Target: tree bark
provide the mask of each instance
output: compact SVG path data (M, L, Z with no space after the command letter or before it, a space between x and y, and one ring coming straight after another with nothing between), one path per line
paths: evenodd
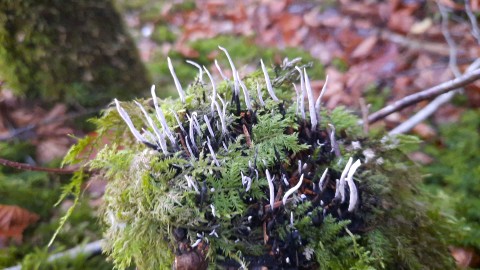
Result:
M70 104L80 104L84 106L100 105L110 101L115 97L125 99L137 96L148 88L148 77L131 37L127 34L121 19L110 0L87 0L81 1L65 0L0 0L0 76L12 90L29 98L39 98L48 102L64 101Z

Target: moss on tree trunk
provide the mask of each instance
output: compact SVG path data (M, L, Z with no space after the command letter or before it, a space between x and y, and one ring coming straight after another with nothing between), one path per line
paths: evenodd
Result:
M127 98L137 96L148 87L147 73L139 58L133 42L125 30L121 19L110 0L65 1L57 0L41 0L37 1L25 0L1 0L0 5L0 75L12 89L21 94L51 102L63 100L71 104L76 103L88 106L108 102L113 97Z

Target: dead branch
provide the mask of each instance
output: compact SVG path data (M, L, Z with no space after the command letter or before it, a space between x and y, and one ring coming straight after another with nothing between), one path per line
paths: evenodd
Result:
M376 31L382 39L395 43L401 46L406 47L413 50L420 51L425 51L441 55L448 55L449 50L448 47L442 44L432 43L434 42L421 41L416 39L408 38L404 36L390 31L385 29L376 29Z
M422 101L434 98L440 95L456 89L467 85L479 79L480 79L480 68L459 77L414 94L405 97L387 106L372 114L368 118L368 122L373 123L379 120L384 118L394 112L402 110L404 108Z
M445 93L437 97L431 102L426 106L420 110L414 115L389 132L389 134L399 134L408 132L418 124L423 121L429 117L437 111L439 107L448 102L454 97L456 93L463 90L463 88L460 88L457 90ZM440 4L437 0L437 5L441 14L442 19L441 24L441 29L444 37L450 49L449 52L449 67L452 72L455 76L457 78L461 76L461 73L458 67L457 62L457 47L455 42L448 28L448 12L446 8Z
M448 12L446 8L439 3L437 1L437 5L441 14L442 19L441 24L441 30L444 37L449 47L449 67L453 73L457 78L461 76L461 73L458 67L457 62L457 47L455 42L448 28L449 23L448 22Z
M51 168L41 167L35 166L28 164L16 162L9 160L1 158L0 159L0 164L5 166L27 171L39 171L58 174L73 174L78 169Z
M436 112L441 106L449 102L454 97L457 92L463 91L463 88L459 88L458 90L445 93L437 97L425 107L420 110L413 116L389 132L389 134L400 134L408 132L418 124L426 119ZM437 2L438 7L442 17L441 29L445 39L450 48L449 59L449 68L457 78L462 76L457 64L457 48L448 28L448 13L446 8L441 3ZM480 36L475 34L479 34L478 26L475 18L475 22L472 22L472 33L476 39L480 42ZM471 63L465 72L468 73L478 68L480 64L480 58ZM470 20L472 15L468 1L465 1L465 8Z
M388 134L392 135L397 134L402 134L408 132L418 124L426 119L437 111L439 107L445 104L451 100L456 93L455 91L451 91L446 93L439 96L406 121L401 124L393 129Z
M430 103L419 111L413 116L389 132L389 134L400 134L408 132L418 124L426 119L438 110L438 108L449 101L458 92L453 91L441 95L436 98ZM480 67L480 59L478 59L472 63L467 70L467 73Z

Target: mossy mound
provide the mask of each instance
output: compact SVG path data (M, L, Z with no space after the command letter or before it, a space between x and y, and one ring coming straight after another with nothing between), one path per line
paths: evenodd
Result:
M241 79L237 75L214 85L203 83L201 76L184 92L179 84L180 99L157 100L154 94L153 99L119 103L106 110L103 117L96 120L99 135L117 136L87 165L91 169L100 169L109 180L105 198L105 225L106 249L119 269L134 263L140 269L167 269L173 265L177 269L226 269L242 267L252 269L377 269L452 269L453 263L443 239L451 233L442 220L442 215L427 202L428 198L417 188L420 178L415 167L401 151L405 145L418 142L410 137L368 138L362 134L355 117L341 107L330 112L320 108L320 102L314 102L306 72L301 72L301 86L295 97L290 78L299 78L294 62L285 61L282 67L267 76L261 70ZM65 160L72 162L89 137L73 148Z
M148 85L147 73L138 56L135 45L124 29L121 18L109 0L68 1L54 0L28 1L30 0L11 1L0 1L0 74L10 88L30 98L40 98L45 101L53 102L62 100L70 104L79 104L87 106L97 106L110 101L112 96L131 98L139 96Z

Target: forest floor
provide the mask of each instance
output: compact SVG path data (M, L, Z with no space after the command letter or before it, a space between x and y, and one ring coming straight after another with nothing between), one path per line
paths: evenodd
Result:
M183 62L190 58L215 72L213 61L217 58L222 66L228 66L217 48L218 44L228 49L238 65L241 76L259 67L259 57L271 65L280 64L284 57L300 56L306 61L313 63L312 86L318 93L328 76L328 89L324 97L325 105L330 108L343 105L360 114L361 108L359 100L363 98L373 112L398 99L449 80L455 77L451 66L456 66L462 73L480 56L479 33L471 34L472 29L464 7L451 0L438 0L440 4L448 9L448 21L443 20L436 2L416 0L410 1L361 1L351 0L329 1L250 0L244 1L222 0L173 1L169 3L145 0L117 0L116 4L123 15L127 26L137 43L140 55L149 70L152 81L168 96L172 83L166 64L166 57L170 56L175 63L181 81L193 81L197 69ZM29 164L56 166L74 141L70 134L82 137L89 127L79 123L100 110L78 107L72 112L63 104L47 107L28 99L16 97L4 86L0 85L0 146L3 152L11 142L28 144ZM411 132L432 143L438 141L438 126L458 121L463 111L480 106L480 81L467 87L449 103L441 107L425 122L417 125ZM3 208L12 213L9 217L24 215L17 228L1 229L2 224L10 224L5 216L0 218L0 249L16 241L1 241L14 235L20 244L25 227L37 221L39 213ZM425 101L390 115L376 124L390 130L408 119L429 102ZM100 204L104 183L97 180L86 183L89 205L95 208ZM413 158L424 165L432 162L433 157L419 151ZM76 240L96 239L100 234L95 227L84 226L91 235ZM480 10L480 1L471 1L471 8L477 14ZM59 212L48 215L57 220L48 226L58 223ZM56 192L64 178L55 178ZM60 213L72 202L67 201L60 206ZM51 221L40 219L44 224Z

